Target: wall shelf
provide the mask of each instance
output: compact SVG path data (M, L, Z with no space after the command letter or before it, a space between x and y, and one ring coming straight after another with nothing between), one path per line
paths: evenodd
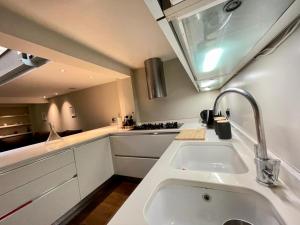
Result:
M29 115L27 114L22 114L20 115L6 115L0 116L0 118L7 118L20 117L25 117Z
M10 128L15 127L27 126L31 126L31 123L26 123L22 124L16 124L12 125L0 126L0 129Z
M24 135L32 134L32 132L26 132L22 133L12 134L10 135L0 136L0 140L3 139L13 137Z

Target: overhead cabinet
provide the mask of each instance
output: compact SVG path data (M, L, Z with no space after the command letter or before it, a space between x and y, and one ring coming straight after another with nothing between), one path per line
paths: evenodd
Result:
M176 53L187 73L198 90L207 90L218 89L252 59L257 54L282 30L291 22L294 20L297 15L292 7L294 0L201 0L180 0L174 1L164 0L160 1L156 0L144 0ZM284 13L285 17L281 19Z

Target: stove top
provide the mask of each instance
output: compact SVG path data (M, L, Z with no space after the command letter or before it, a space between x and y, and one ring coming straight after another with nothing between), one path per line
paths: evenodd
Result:
M172 122L169 122L165 123L148 123L137 125L134 126L132 130L148 130L165 129L176 129L180 128L183 124L184 123Z

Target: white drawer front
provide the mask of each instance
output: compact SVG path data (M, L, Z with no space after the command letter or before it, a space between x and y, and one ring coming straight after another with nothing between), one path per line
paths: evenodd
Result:
M144 158L125 157L121 157L115 156L113 157L115 172L118 175L128 176L131 177L142 178L146 176L146 175L153 166L157 161L156 159Z
M78 182L77 178L74 178L60 186L47 193L41 197L37 199L30 204L21 209L0 222L1 225L50 225L63 215L74 206L78 203L80 199L78 186Z
M111 143L111 147L113 155L122 156L148 157L159 158L171 143L174 139L177 134L176 133L172 134L147 134L143 135L113 136L110 137Z
M58 169L73 162L74 162L74 157L73 150L68 150L53 156L34 162L30 164L7 172L0 175L0 195L12 190L34 180L40 177Z
M0 196L0 218L24 204L39 197L48 191L60 185L66 181L69 180L76 175L76 169L74 161L73 163L66 166L60 169L50 173L27 184L20 187Z

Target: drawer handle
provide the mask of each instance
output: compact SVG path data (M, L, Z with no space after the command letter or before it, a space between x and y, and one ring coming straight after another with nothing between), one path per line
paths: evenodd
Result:
M21 205L15 209L0 217L0 221L1 221L13 214L25 207L33 202L32 200L29 201Z

